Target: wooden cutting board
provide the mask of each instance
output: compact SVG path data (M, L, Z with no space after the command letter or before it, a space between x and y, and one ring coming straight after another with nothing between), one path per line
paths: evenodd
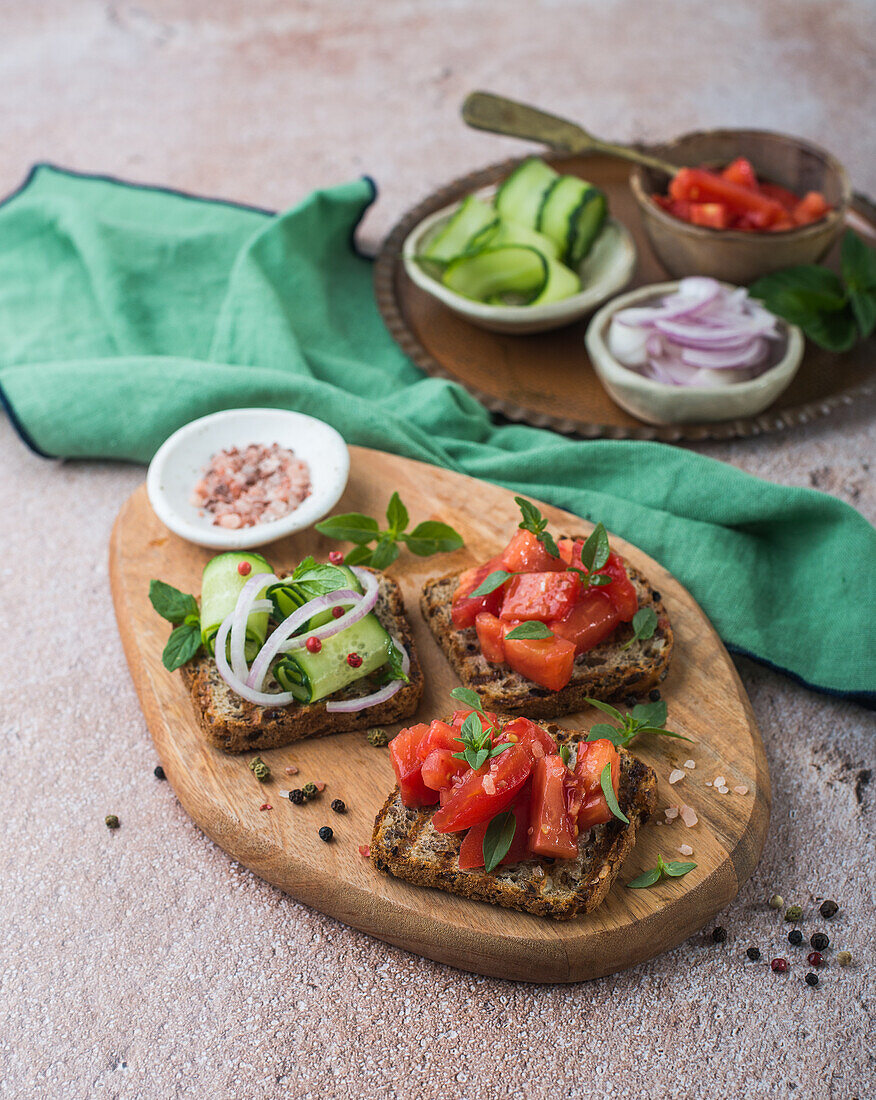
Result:
M166 672L159 659L169 628L153 611L147 597L150 578L160 578L185 591L199 592L201 570L212 553L182 541L163 526L149 505L144 484L124 505L113 528L110 549L111 585L122 642L145 716L166 774L179 799L198 826L234 858L293 897L345 923L421 955L476 973L541 982L570 982L604 975L633 965L676 945L709 922L734 896L753 870L762 850L769 816L770 788L765 755L751 707L728 654L695 601L667 571L630 544L614 537L611 544L647 575L663 595L675 631L676 649L663 693L669 707L670 727L696 740L696 745L645 736L633 750L655 768L659 778L657 822L663 822L663 807L684 802L696 808L698 825L648 823L602 908L579 920L558 922L474 902L381 875L358 852L370 840L372 823L394 782L387 751L370 746L361 732L306 741L261 754L272 770L273 781L260 785L247 766L248 757L227 756L205 744L179 675ZM416 721L443 715L452 707L448 692L458 683L419 613L418 592L425 579L487 559L508 539L520 517L512 494L480 481L376 451L353 447L350 481L337 509L382 516L391 493L398 489L415 522L440 518L461 532L467 545L453 554L423 560L404 552L390 571L401 583L427 685ZM678 846L692 845L697 869L684 878L633 892L623 884L656 863L657 854L680 860ZM323 560L335 545L311 529L264 548L276 570L290 568L310 552ZM311 780L327 783L323 797L302 806L293 805L278 792ZM541 503L554 531L583 532L591 526L570 514ZM670 771L690 757L697 764L678 785L668 785ZM560 720L568 726L588 728L601 717L594 711ZM723 796L705 783L724 775L731 792ZM332 798L343 798L349 812L337 816L328 806ZM335 840L328 845L317 837L325 823L334 828ZM293 779L284 774L284 767L294 763L301 770ZM749 788L744 796L731 791L737 784Z

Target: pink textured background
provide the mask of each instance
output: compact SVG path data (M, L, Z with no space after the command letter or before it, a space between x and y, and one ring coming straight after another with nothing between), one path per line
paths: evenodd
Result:
M144 475L140 468L98 463L50 464L27 453L4 419L0 424L2 751L0 755L0 1097L490 1098L499 1097L872 1097L872 1027L872 713L815 695L745 660L738 663L764 734L775 792L773 819L761 868L721 919L730 937L722 947L699 936L651 963L599 982L569 987L515 985L459 973L372 940L287 899L232 862L197 831L152 769L156 760L121 653L108 592L106 546L114 515ZM0 132L0 192L13 189L37 159L274 207L288 206L310 189L368 172L382 192L364 227L372 245L434 185L523 148L519 143L467 131L457 119L467 91L481 87L528 99L618 139L660 138L702 125L756 125L800 133L826 145L846 162L857 187L876 195L872 110L876 90L873 6L864 0L698 3L574 0L413 0L233 3L229 0L43 0L0 7L0 62L5 100ZM875 517L873 407L849 410L796 432L702 449L775 482L820 487ZM858 961L850 971L828 968L817 991L803 985L804 952L787 947L784 925L763 904L774 890L811 908L815 897L835 896L844 911L826 928ZM743 963L748 944L794 960L785 978ZM123 819L115 835L102 825L108 811Z

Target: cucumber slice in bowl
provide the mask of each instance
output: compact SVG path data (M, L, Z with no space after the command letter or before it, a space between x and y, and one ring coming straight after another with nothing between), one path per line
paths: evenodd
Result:
M494 204L501 217L533 230L537 229L538 216L544 196L558 177L558 173L543 161L537 158L530 158L515 168L497 190L494 199Z
M444 286L458 294L481 303L499 298L509 304L525 305L535 300L544 292L549 280L549 261L538 249L524 245L501 245L486 248L472 256L458 258L448 265L442 280Z
M441 228L425 242L417 258L440 264L446 264L458 257L480 249L499 225L499 218L494 207L471 194L460 205Z

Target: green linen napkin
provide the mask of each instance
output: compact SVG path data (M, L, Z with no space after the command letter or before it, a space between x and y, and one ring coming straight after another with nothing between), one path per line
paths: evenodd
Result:
M422 376L389 337L373 301L371 263L356 252L352 237L374 194L366 179L314 193L283 215L39 166L20 190L0 207L0 398L25 441L43 455L147 461L167 435L193 418L231 406L270 406L302 410L332 423L350 443L375 447L480 477L602 522L658 559L684 583L709 615L728 647L777 668L818 690L876 706L876 532L853 508L825 494L770 484L703 456L660 444L610 441L579 442L523 425L495 426L486 411L458 385Z

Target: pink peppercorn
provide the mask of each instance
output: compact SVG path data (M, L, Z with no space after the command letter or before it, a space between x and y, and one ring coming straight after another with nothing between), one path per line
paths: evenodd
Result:
M359 654L352 652L348 654L346 659L349 666L356 669L362 665L363 661L362 657Z
M305 647L310 653L317 653L321 651L322 647L322 643L320 639L314 636L306 638Z
M785 973L788 969L788 962L783 958L774 958L770 964L772 971L778 973Z
M238 564L237 569L239 575L244 576L248 576L252 569L251 562L243 561Z
M365 860L370 858L370 845L360 845L358 848L359 853Z
M343 607L337 606L332 609L332 616L337 619L341 617L345 614L345 610Z
M273 809L272 805L266 802L260 806L260 811L269 811Z
M337 565L342 564L343 560L343 552L336 550L334 550L329 552L329 560L332 564Z
M822 966L824 961L822 953L818 951L814 951L808 954L807 959L808 962L811 966L818 967Z

